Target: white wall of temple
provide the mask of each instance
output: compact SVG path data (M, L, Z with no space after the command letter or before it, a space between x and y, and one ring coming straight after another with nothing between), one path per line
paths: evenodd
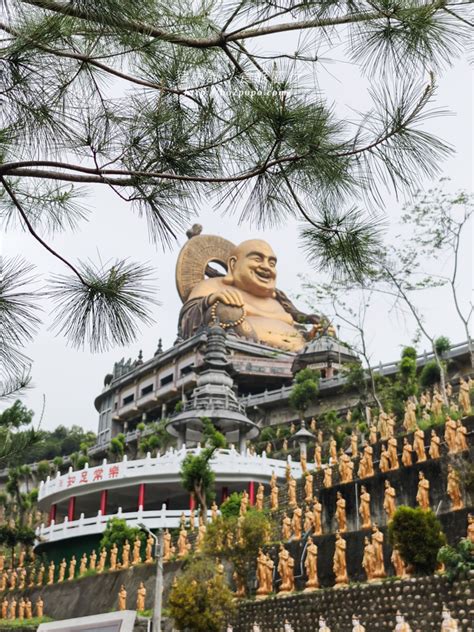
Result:
M180 478L181 463L188 453L198 454L202 448L185 449L177 450L171 449L164 455L130 461L125 458L117 463L108 463L105 459L102 465L77 471L73 471L42 481L39 488L38 504L41 511L50 512L51 519L57 521L69 515L70 520L82 513L87 517L96 516L99 509L104 513L110 512L115 513L120 506L123 511L137 511L141 503L144 509L158 510L164 502L169 509L184 509L189 507L189 494L183 490ZM233 448L219 451L210 462L214 474L218 502L229 493L242 490L250 483L268 483L274 471L279 481L285 480L287 461L268 458L264 455L241 454ZM302 475L300 463L291 461L289 456L289 461L293 477L298 478Z

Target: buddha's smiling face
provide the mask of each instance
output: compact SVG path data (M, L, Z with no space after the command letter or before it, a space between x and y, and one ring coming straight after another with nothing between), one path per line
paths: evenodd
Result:
M244 242L237 247L229 259L229 270L233 279L233 285L237 288L243 290L260 297L272 297L276 286L276 267L277 259L272 249L266 242L258 240L250 240Z

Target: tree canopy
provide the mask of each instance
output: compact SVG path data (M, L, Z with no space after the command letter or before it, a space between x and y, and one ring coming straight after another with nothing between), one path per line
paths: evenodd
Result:
M301 238L313 266L358 279L375 260L380 233L380 219L371 211L382 202L384 189L410 189L422 176L436 175L450 147L423 129L424 122L439 111L432 110L437 74L462 52L469 37L469 2L370 0L282 2L226 1L184 2L101 0L3 0L0 22L0 215L4 227L20 226L63 263L68 274L51 279L46 293L55 301L56 328L78 347L87 342L94 351L134 339L136 321L150 322L150 268L119 257L108 266L88 261L72 261L52 247L49 238L55 231L73 230L89 215L84 206L84 186L108 187L147 220L152 238L167 246L187 223L203 199L211 199L231 212L241 204L241 219L263 228L294 218L301 219ZM348 57L367 77L372 105L349 120L336 115L331 96L318 89L318 74L326 63L320 47L336 41L345 45ZM0 285L0 307L13 325L2 344L18 350L36 329L37 314L25 308L32 297L18 289L29 269L23 264L23 276L14 273L9 261L3 263L7 281ZM9 357L1 347L2 362Z

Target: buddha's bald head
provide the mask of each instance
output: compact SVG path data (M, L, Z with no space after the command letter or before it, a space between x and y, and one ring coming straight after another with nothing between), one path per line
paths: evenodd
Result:
M273 297L276 283L276 267L277 259L270 245L266 242L262 240L248 240L243 242L234 248L228 260L228 274L225 281L239 289L244 290L259 297Z

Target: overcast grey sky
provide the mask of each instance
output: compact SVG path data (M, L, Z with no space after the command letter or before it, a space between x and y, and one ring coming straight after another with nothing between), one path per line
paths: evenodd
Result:
M142 348L145 359L152 355L161 336L165 349L175 340L178 313L181 304L175 288L174 276L175 264L179 248L186 239L184 234L171 251L165 252L149 242L145 221L138 218L127 204L101 186L88 189L88 205L93 211L89 222L83 224L76 234L57 235L50 243L72 261L79 259L108 260L120 257L149 262L156 268L156 284L161 305L154 310L156 324L139 332L136 343L127 349L116 349L107 353L92 355L87 349L79 351L69 348L63 338L54 336L49 329L51 305L44 304L44 324L34 342L25 350L33 361L33 388L22 398L39 416L45 399L44 428L51 429L60 424L68 425L76 424L95 431L97 427L97 415L93 405L94 397L101 391L105 374L111 371L114 362L125 356L134 358ZM430 122L429 129L453 145L455 152L442 166L442 175L451 177L450 189L472 189L473 82L471 69L465 60L460 60L438 79L439 87L435 104L449 109L452 115ZM273 247L278 257L278 286L293 297L300 292L299 272L309 275L317 282L325 279L312 271L298 245L297 222L290 222L277 229L260 232L248 225L239 226L236 217L222 216L218 209L213 209L210 201L209 206L203 205L197 221L203 225L205 233L217 234L236 242L255 236L266 239ZM390 303L385 299L378 299L369 314L367 325L373 362L394 360L398 357L401 345L409 343L415 329L414 321L389 311ZM353 117L353 111L367 108L367 81L360 77L356 67L344 61L340 63L329 64L320 71L319 84L334 104L339 116ZM465 336L443 289L424 293L418 299L429 329L436 334L448 334L453 343L462 341ZM20 253L36 265L42 275L68 272L27 234L13 230L3 237L3 254L10 256ZM462 283L467 301L472 284L472 234L466 236L463 246ZM387 195L384 210L390 223L389 236L399 232L396 222L400 214L401 202ZM430 262L430 272L437 272L450 262ZM342 326L341 338L350 339L350 333ZM433 183L420 181L420 187L430 187ZM337 49L331 51L331 57L338 53Z

